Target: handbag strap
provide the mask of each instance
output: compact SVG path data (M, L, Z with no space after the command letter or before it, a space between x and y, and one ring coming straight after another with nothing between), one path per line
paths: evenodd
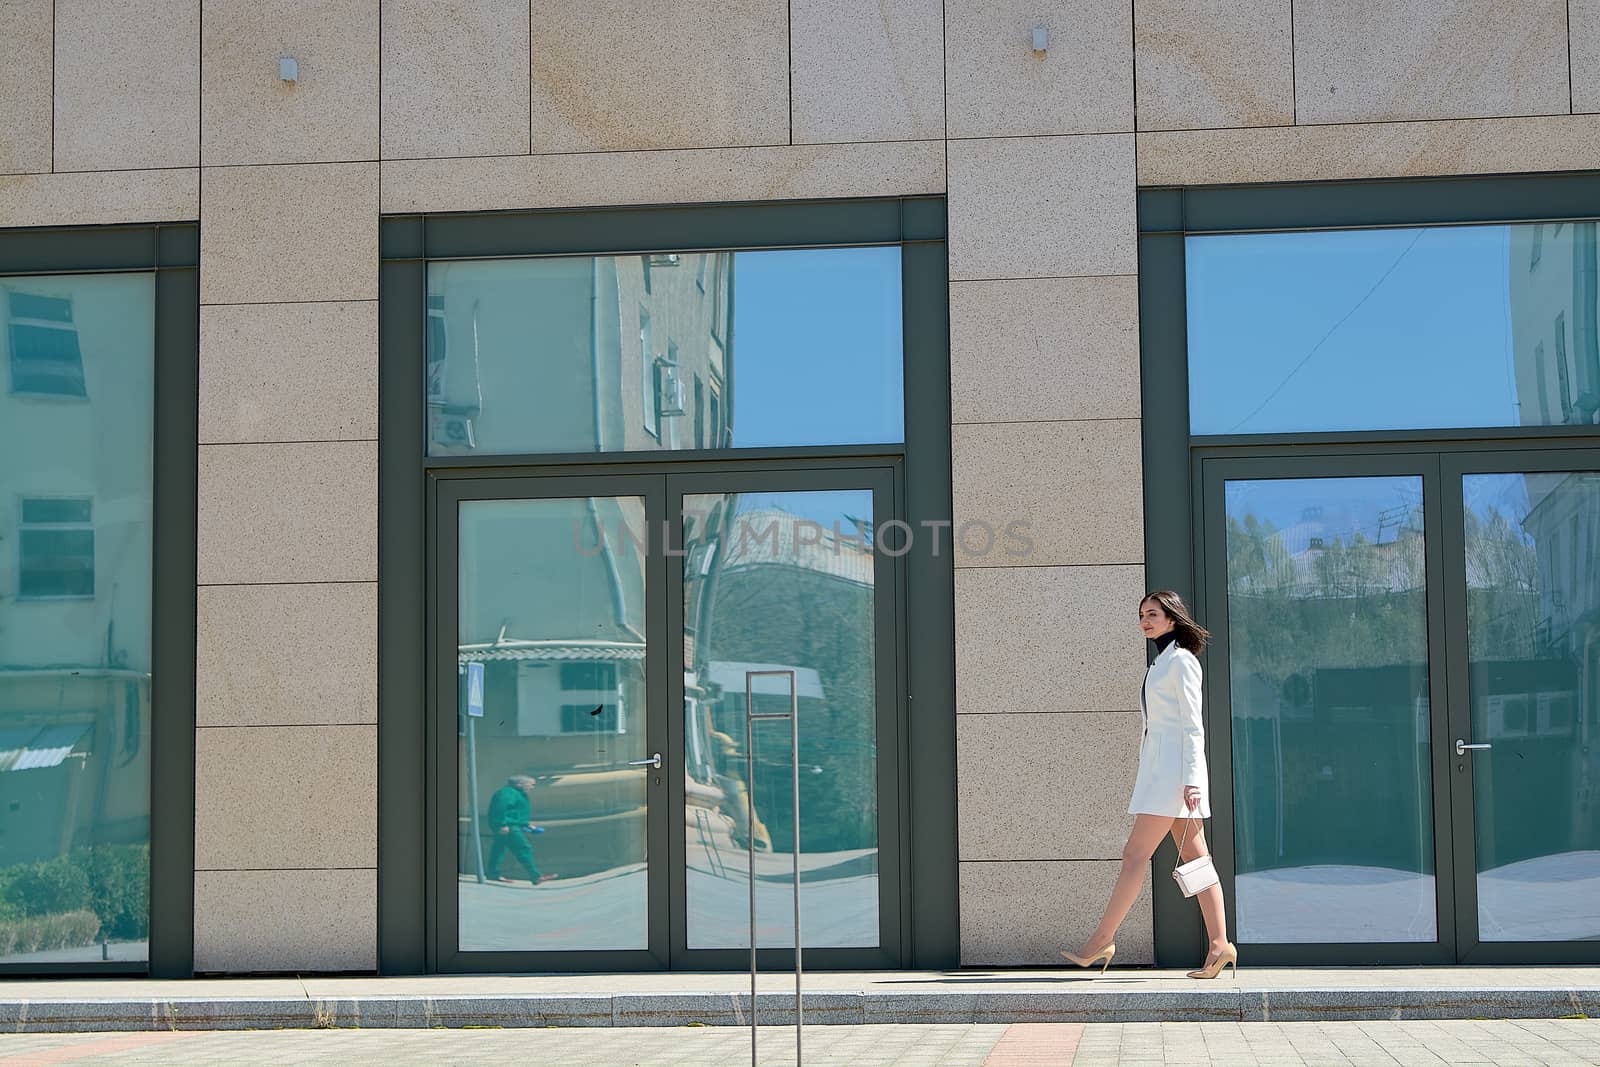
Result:
M1176 861L1174 867L1174 872L1183 865L1184 861L1182 851L1186 843L1189 827L1189 823L1194 820L1189 816L1183 816L1185 825L1176 856Z

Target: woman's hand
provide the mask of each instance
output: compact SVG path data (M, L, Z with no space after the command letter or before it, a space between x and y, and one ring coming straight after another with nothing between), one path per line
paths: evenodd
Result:
M1190 811L1198 811L1201 803L1201 789L1197 786L1189 785L1184 787L1184 802Z

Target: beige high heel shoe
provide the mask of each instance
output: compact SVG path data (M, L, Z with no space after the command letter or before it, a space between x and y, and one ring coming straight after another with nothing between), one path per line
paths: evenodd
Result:
M1230 942L1225 949L1218 953L1215 959L1209 960L1203 968L1195 971L1188 972L1189 977L1195 979L1216 979L1224 966L1232 966L1232 978L1237 978L1237 969L1238 951L1236 946Z
M1086 968L1092 967L1094 963L1103 961L1101 968L1102 975L1110 965L1116 950L1115 943L1110 943L1093 955L1088 957L1081 957L1068 950L1060 950L1060 956L1081 967Z

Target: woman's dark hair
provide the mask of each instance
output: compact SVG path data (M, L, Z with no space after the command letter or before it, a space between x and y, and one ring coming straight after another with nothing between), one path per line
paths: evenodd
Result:
M1179 645L1197 656L1203 651L1210 637L1209 632L1197 623L1177 593L1170 590L1159 590L1148 593L1140 602L1141 611L1145 603L1155 602L1174 623L1174 634Z

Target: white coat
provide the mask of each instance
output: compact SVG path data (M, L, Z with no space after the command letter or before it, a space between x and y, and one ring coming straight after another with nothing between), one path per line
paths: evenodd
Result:
M1194 814L1202 818L1210 818L1208 781L1202 714L1202 673L1198 658L1174 641L1163 650L1148 669L1141 696L1145 733L1141 744L1137 777L1128 810L1130 814L1144 813L1176 818ZM1191 785L1200 787L1199 811L1191 813L1184 801L1184 787Z

